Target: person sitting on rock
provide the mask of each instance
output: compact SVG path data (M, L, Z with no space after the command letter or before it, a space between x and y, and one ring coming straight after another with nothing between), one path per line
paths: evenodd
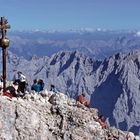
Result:
M98 121L99 123L100 124L102 128L107 128L107 124L103 121L104 117L105 116L101 115L96 119L97 123Z
M18 71L16 76L15 76L14 80L19 82L18 92L26 93L25 92L26 86L28 85L27 82L26 77L22 72Z
M76 102L80 102L82 104L87 107L89 107L89 105L86 99L85 98L85 94L83 93L77 97Z
M55 85L50 85L50 91L55 92L53 93L57 93L60 92L56 89Z
M42 88L40 82L40 80L39 79L35 79L33 84L31 88L31 90L35 91L36 92L40 92Z
M12 83L14 84L12 86L8 86L3 93L3 97L4 95L7 99L12 100L12 97L19 97L19 94L17 92L19 83L17 81Z

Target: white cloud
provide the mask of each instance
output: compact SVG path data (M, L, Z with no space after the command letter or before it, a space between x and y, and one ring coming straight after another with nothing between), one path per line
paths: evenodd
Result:
M136 36L139 36L140 38L140 31L138 31L137 33L136 31Z

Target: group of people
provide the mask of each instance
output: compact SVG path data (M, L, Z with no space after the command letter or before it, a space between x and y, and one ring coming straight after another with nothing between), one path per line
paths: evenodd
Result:
M23 97L25 94L26 87L28 86L27 80L25 75L21 72L19 70L15 76L13 84L10 86L6 87L5 91L3 91L3 96L9 97L7 98L10 100L12 100L12 97ZM33 85L31 86L31 90L36 91L34 92L39 92L43 90L44 88L44 83L42 79L36 79L33 81ZM89 104L85 97L85 94L83 93L79 95L78 94L76 101L78 106L79 103L90 109ZM97 123L98 121L102 127L102 128L106 128L107 126L105 122L103 120L104 116L102 115L101 115L96 119ZM58 93L58 89L57 91L54 85L51 85L50 87L50 91L52 91L56 93ZM1 74L0 81L0 90L2 90L3 86L3 79Z
M28 84L26 76L20 71L18 71L14 77L12 85L8 86L9 87L6 87L5 91L3 91L3 96L5 96L9 98L10 99L12 99L12 97L23 97L25 94L25 92L27 88ZM41 91L44 89L44 83L42 79L35 79L34 78L33 83L31 87L31 90L39 93ZM52 91L56 93L59 91L55 88L55 85L50 85L50 91ZM0 78L0 90L3 90L3 80L2 75Z

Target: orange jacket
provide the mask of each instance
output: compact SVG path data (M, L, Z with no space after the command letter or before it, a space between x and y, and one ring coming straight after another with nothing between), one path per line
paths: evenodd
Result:
M82 104L86 106L88 106L88 102L86 100L83 96L84 95L79 95L76 100L77 101L78 101Z
M99 123L102 127L103 128L107 128L107 124L104 122L99 118L95 120L98 122L99 122Z

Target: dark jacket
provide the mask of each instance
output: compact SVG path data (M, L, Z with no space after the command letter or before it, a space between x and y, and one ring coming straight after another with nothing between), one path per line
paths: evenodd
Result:
M6 92L8 92L8 90L13 97L17 97L16 91L14 87L12 86L10 86L6 88Z

